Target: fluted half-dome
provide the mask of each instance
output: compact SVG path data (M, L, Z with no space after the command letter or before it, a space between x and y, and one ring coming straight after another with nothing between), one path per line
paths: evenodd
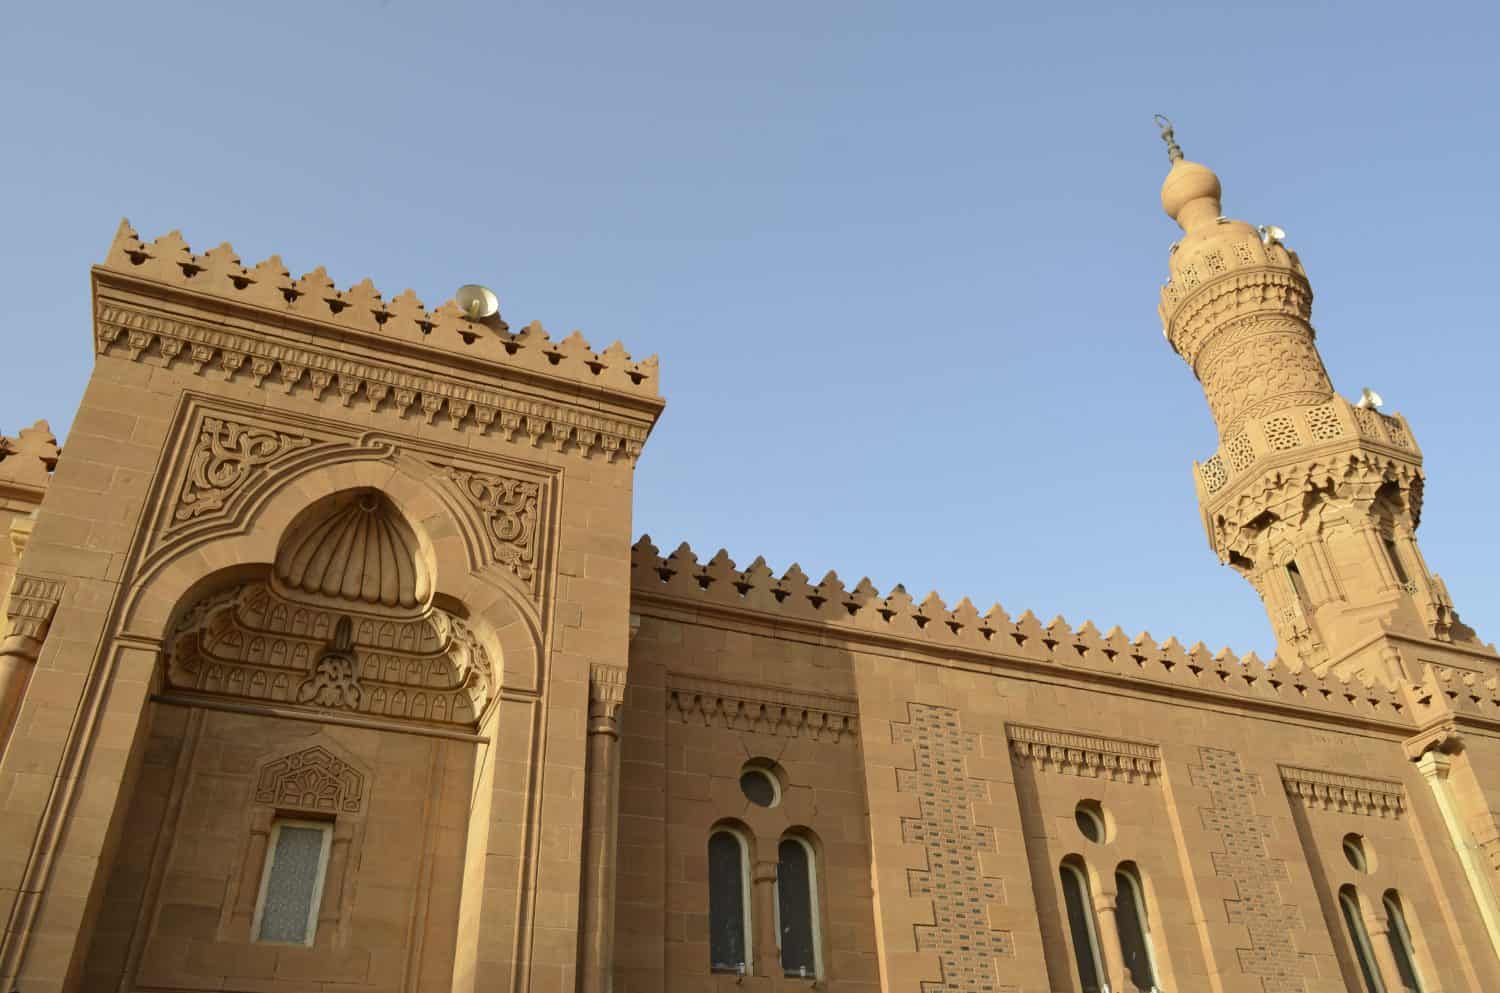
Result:
M284 591L357 602L374 606L407 610L424 608L431 600L433 582L414 531L384 496L372 490L338 495L313 507L289 529L278 550L274 570L276 579Z

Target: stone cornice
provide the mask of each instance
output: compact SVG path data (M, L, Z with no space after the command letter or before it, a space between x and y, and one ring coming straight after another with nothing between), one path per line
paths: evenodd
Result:
M1030 610L1013 620L998 604L982 616L966 598L950 609L934 592L918 603L900 587L883 597L867 579L848 590L833 572L815 586L795 565L778 579L761 559L742 572L723 551L703 565L685 544L665 559L645 537L633 549L632 612L724 624L740 629L792 634L811 643L837 644L851 651L869 650L922 662L1008 668L1215 705L1283 715L1406 737L1412 725L1405 694L1385 685L1368 686L1332 673L1318 674L1294 660L1262 660L1252 653L1241 658L1226 649L1214 653L1200 643L1187 648L1174 638L1160 644L1146 632L1132 638L1116 627L1102 634L1090 621L1075 629L1060 617L1044 624Z
M1051 771L1088 778L1147 784L1159 781L1162 766L1160 749L1152 744L1008 723L1006 729L1012 755L1019 761L1030 764L1039 771Z
M1286 794L1311 809L1391 818L1398 817L1406 808L1404 789L1399 782L1336 773L1284 765L1279 767Z
M580 386L566 383L566 399L494 387L517 377L493 376L477 381L392 360L388 353L348 350L304 336L298 341L200 319L162 313L141 305L100 298L96 314L96 351L138 361L150 358L167 367L190 367L196 375L212 372L226 380L241 380L264 390L307 391L316 399L348 406L357 401L396 417L421 416L430 424L442 422L457 431L500 436L583 456L636 460L661 408L660 401L613 403L614 394L580 404Z
M1208 274L1187 286L1181 276L1163 288L1160 312L1169 343L1189 365L1196 365L1198 352L1213 331L1231 319L1252 314L1281 315L1307 322L1310 318L1313 294L1305 275L1296 268L1256 263L1244 268L1231 269L1222 274Z
M694 722L741 731L791 737L807 737L836 744L858 734L857 703L848 698L717 680L672 673L667 678L667 711L684 723Z

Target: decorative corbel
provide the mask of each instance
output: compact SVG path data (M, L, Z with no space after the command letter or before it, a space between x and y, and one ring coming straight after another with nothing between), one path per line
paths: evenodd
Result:
M624 699L626 672L625 668L595 663L590 668L590 690L588 734L602 734L618 738L618 714Z
M1409 759L1414 762L1419 762L1428 753L1436 753L1442 756L1443 760L1440 764L1446 769L1446 757L1462 752L1464 745L1464 739L1453 720L1443 720L1428 727L1404 742L1404 749Z
M16 575L7 605L7 623L4 639L0 643L0 661L7 664L36 663L63 591L63 582L24 575Z

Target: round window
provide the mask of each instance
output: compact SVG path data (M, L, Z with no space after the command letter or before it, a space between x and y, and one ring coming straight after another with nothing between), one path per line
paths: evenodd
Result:
M740 779L740 788L749 801L759 806L768 808L776 806L780 799L780 788L771 772L764 768L748 768L742 772Z
M1079 803L1075 810L1075 821L1081 833L1090 842L1102 844L1106 839L1106 824L1103 809L1097 800L1084 800Z

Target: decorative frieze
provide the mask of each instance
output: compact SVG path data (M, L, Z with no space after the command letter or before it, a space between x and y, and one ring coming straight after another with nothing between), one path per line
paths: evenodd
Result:
M855 701L845 698L674 675L669 678L667 697L668 712L684 723L694 722L741 731L789 737L809 737L815 740L837 743L852 738L857 732L857 710Z
M1032 765L1035 769L1097 779L1146 784L1157 782L1161 774L1161 757L1159 748L1152 744L1011 724L1007 724L1007 731L1012 755L1020 762Z
M136 362L153 355L166 367L186 362L197 376L213 373L228 381L242 379L261 389L304 390L320 401L336 398L345 407L362 397L371 409L406 417L419 411L427 424L445 423L455 430L498 435L512 441L523 438L534 447L545 443L560 452L634 461L639 455L650 428L650 416L638 422L532 396L521 396L476 388L459 380L403 364L269 340L265 336L129 308L101 300L96 318L98 354L121 354Z
M1280 769L1282 781L1288 796L1312 809L1390 818L1399 817L1406 808L1404 789L1399 782L1348 775L1282 765Z

